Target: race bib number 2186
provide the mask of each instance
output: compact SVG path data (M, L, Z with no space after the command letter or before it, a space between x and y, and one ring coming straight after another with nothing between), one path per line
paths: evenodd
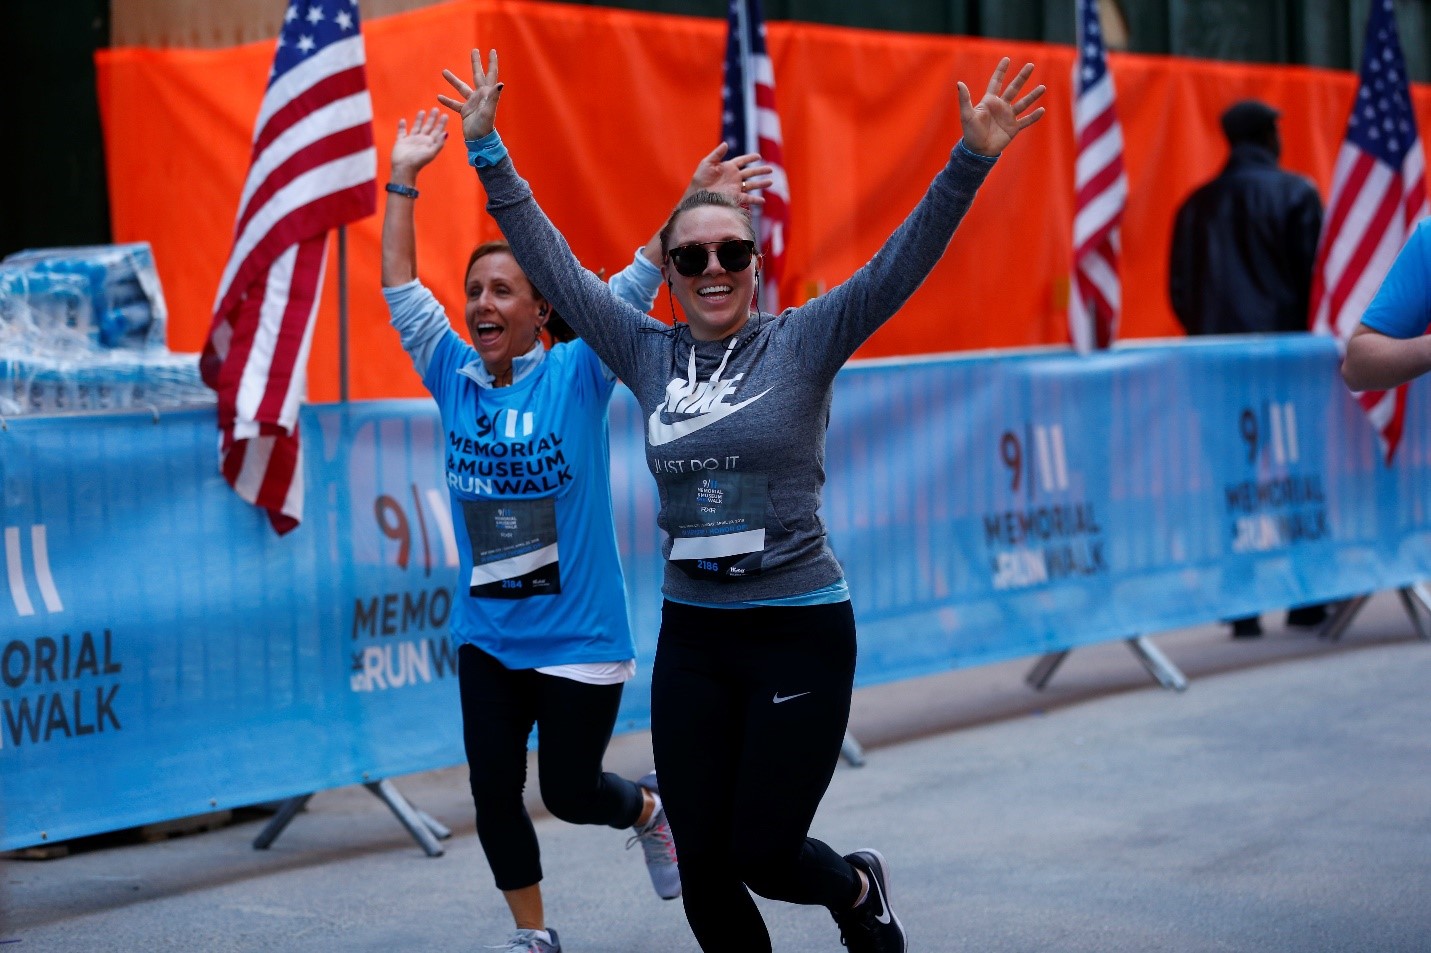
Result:
M714 473L686 474L667 483L667 521L672 540L670 561L692 578L731 581L760 574L765 543L765 516L769 482L763 473L722 471Z

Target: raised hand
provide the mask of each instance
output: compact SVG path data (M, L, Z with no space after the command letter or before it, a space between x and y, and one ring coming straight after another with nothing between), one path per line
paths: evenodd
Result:
M762 164L759 154L744 154L728 159L724 158L729 146L723 142L698 162L686 192L687 196L701 190L726 194L734 198L747 207L764 205L764 198L757 191L771 187L774 179L770 178L774 171L772 166Z
M399 119L397 133L391 153L391 166L395 178L411 179L437 156L447 137L446 126L448 117L436 109L430 111L418 110L409 130L405 117Z
M498 58L496 49L490 50L487 71L482 70L480 49L472 49L471 56L473 82L471 87L450 70L444 69L442 75L462 99L457 99L441 94L437 98L440 103L458 113L461 117L463 135L466 140L473 141L483 138L493 131L498 102L503 85L498 81Z
M1016 98L1033 72L1034 66L1028 62L1005 87L1004 78L1011 62L1006 56L999 63L990 79L985 93L977 104L973 103L969 91L963 82L957 83L960 105L960 114L965 146L977 154L996 157L1020 132L1041 119L1045 113L1044 107L1026 112L1046 91L1046 86L1040 85L1021 98Z

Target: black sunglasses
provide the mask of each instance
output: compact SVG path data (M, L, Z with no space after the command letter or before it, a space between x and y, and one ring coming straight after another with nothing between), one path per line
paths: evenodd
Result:
M679 246L668 251L667 257L680 275L693 278L705 272L709 259L708 247L713 246L720 265L728 272L739 272L748 268L755 253L755 243L750 240L738 240L733 239L716 242L695 243Z

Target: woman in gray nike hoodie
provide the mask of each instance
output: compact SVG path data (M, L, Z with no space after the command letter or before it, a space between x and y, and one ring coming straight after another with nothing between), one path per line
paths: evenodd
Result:
M860 344L897 311L938 262L998 154L1044 114L1041 85L1024 94L1032 63L1006 82L1009 60L1001 60L978 103L958 84L963 137L917 207L868 263L834 290L776 316L756 308L760 262L749 214L729 197L699 192L680 203L662 231L663 275L687 319L671 329L613 296L605 284L582 267L521 180L493 127L501 86L495 50L483 70L480 51L472 51L473 84L443 71L459 98L438 97L461 116L471 164L478 168L494 216L523 271L636 396L646 416L646 455L661 497L659 524L666 534L663 618L652 678L652 738L661 789L679 858L687 919L703 950L765 953L771 940L749 891L771 898L829 907L852 953L904 953L906 936L888 901L888 864L870 848L843 856L807 833L839 757L849 712L855 664L855 627L847 587L819 515L824 475L825 436L835 375Z

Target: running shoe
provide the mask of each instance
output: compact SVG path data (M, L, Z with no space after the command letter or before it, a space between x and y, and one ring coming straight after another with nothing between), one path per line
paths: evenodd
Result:
M888 867L882 855L875 849L863 849L846 856L845 860L865 874L869 884L865 901L851 909L831 912L841 932L842 943L853 953L907 953L906 935L901 923L890 907L888 893Z
M550 942L541 938L540 931L525 929L517 929L504 946L492 947L488 948L500 950L504 953L561 953L561 946L557 933L553 928L545 931L550 937Z
M659 806L645 825L631 828L634 832L625 845L628 850L637 843L641 844L649 877L656 892L662 899L677 899L681 894L681 884L676 850L664 809ZM641 787L659 794L656 776L653 771L636 782Z

